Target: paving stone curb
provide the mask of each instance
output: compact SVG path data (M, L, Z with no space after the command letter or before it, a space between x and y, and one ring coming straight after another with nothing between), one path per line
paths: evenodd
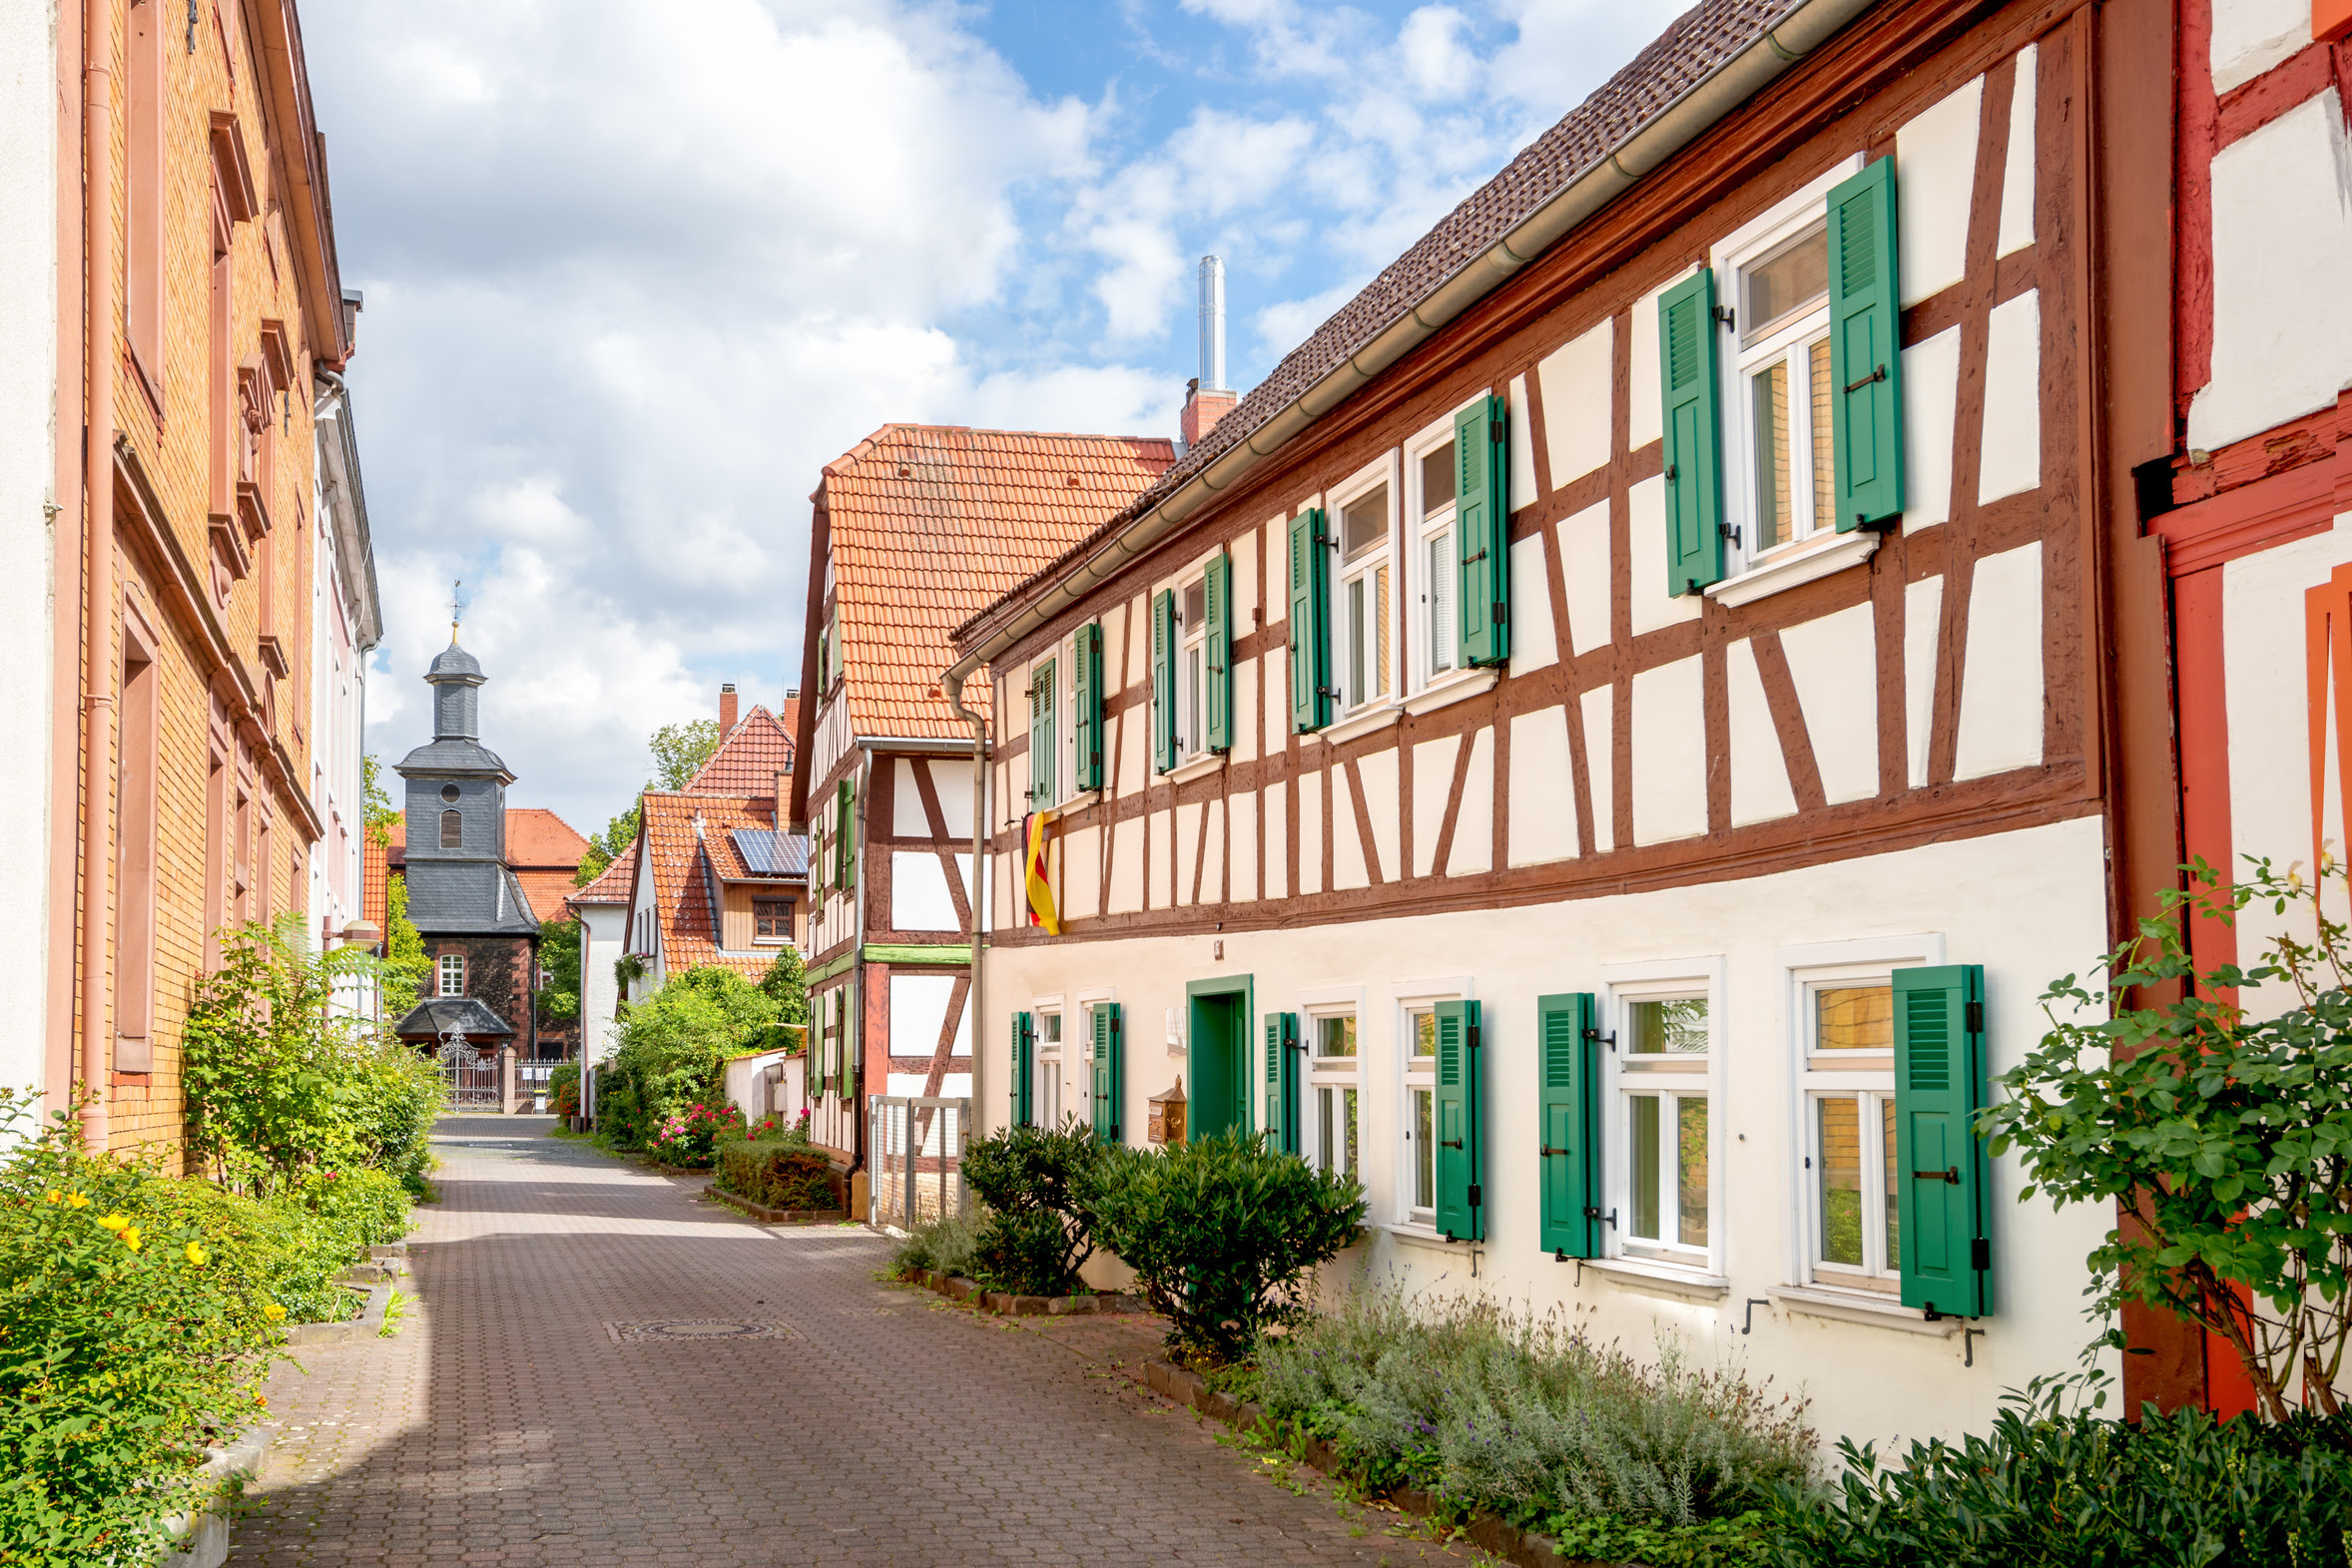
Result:
M1008 1315L1033 1316L1141 1312L1149 1309L1130 1298L1114 1293L1061 1298L1016 1295L985 1290L977 1282L936 1272L920 1272L900 1276L908 1283L920 1285L955 1301L970 1301L982 1310Z
M388 1282L369 1286L367 1301L359 1316L335 1322L316 1322L296 1324L290 1327L286 1343L291 1346L301 1346L363 1342L378 1335L383 1325L393 1288Z
M1262 1433L1269 1441L1278 1438L1277 1426L1261 1404L1239 1401L1226 1392L1211 1390L1202 1375L1157 1358L1144 1361L1135 1374L1150 1390L1243 1432ZM1646 1568L1638 1562L1620 1563L1562 1555L1550 1539L1522 1530L1488 1511L1473 1513L1465 1530L1471 1542L1490 1554L1525 1568ZM1321 1439L1303 1436L1290 1452L1314 1469L1336 1476L1344 1475L1345 1466L1336 1448ZM1437 1496L1407 1486L1389 1490L1386 1498L1403 1512L1423 1518L1439 1511Z
M780 1225L807 1225L840 1224L848 1219L847 1212L839 1210L802 1211L769 1209L721 1188L713 1182L704 1195L724 1203L765 1224Z
M167 1518L165 1529L183 1545L162 1558L156 1568L221 1568L231 1548L231 1524L226 1512L216 1506L194 1516L184 1513ZM273 1426L252 1427L231 1442L207 1448L203 1471L208 1480L221 1485L240 1475L251 1481L261 1480L276 1430Z

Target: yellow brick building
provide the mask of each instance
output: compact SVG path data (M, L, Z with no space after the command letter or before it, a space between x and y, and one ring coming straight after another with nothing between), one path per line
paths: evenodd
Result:
M224 923L277 916L303 903L307 847L321 836L310 799L309 693L314 514L312 407L351 352L316 125L292 0L219 0L194 9L158 0L64 0L59 12L58 346L55 703L46 1078L52 1106L86 1088L85 1126L106 1145L177 1147L182 1127L180 1025Z

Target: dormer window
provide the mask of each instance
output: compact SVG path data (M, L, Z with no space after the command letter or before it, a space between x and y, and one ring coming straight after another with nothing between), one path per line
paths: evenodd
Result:
M454 849L462 847L462 815L458 810L450 809L440 813L439 846L444 849Z

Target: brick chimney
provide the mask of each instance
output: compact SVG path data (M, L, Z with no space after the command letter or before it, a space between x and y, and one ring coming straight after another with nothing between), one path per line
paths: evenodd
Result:
M722 736L731 735L738 722L738 699L736 685L730 683L721 685L720 694L720 721Z
M1187 450L1198 444L1238 402L1238 394L1225 386L1225 308L1223 263L1220 257L1210 256L1201 259L1199 269L1199 335L1200 375L1189 382L1180 422L1180 435Z

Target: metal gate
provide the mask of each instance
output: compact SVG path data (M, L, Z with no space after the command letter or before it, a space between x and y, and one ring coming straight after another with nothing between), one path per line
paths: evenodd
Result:
M870 1185L870 1223L909 1230L916 1224L951 1214L967 1214L971 1205L960 1168L970 1115L968 1098L878 1097L871 1100L868 1157Z
M452 1111L497 1112L504 1110L499 1051L495 1048L484 1051L472 1050L461 1038L445 1042L439 1054L448 1109Z

